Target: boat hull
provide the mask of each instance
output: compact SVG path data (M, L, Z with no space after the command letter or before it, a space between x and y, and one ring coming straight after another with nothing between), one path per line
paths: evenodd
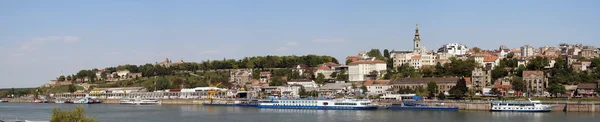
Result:
M386 109L391 110L426 110L443 111L458 111L458 107L432 107L416 106L402 106L398 107L389 107Z
M493 112L551 112L551 110L490 110Z
M258 108L278 109L309 109L328 110L375 110L379 108L376 106L355 107L351 107L333 106L285 106L267 105L258 105Z

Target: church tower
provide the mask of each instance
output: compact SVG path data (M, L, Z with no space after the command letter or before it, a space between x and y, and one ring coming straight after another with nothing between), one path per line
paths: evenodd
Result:
M419 30L418 25L417 23L415 33L413 41L414 41L414 48L413 52L418 54L422 53L421 44L420 45L421 40L420 42Z

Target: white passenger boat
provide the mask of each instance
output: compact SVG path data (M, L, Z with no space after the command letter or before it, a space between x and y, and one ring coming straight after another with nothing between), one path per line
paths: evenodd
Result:
M539 101L533 101L529 99L528 101L504 101L492 102L492 106L491 111L495 111L514 112L549 112L552 110L552 106L548 105L544 105Z
M122 99L120 100L120 104L125 104L142 105L160 105L161 103L161 102L155 99L145 99L137 98L135 99Z
M370 100L359 100L347 99L325 100L304 100L300 99L296 100L280 100L272 99L271 101L267 101L259 103L258 108L263 108L286 109L313 109L336 110L374 110L378 108L378 106L373 104Z

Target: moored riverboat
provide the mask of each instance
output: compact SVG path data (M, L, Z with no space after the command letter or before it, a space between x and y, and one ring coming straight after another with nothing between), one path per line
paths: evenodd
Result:
M529 98L528 101L500 101L492 102L492 104L491 111L510 112L551 112L552 110L552 106L542 104L541 101L533 101Z
M301 99L283 100L278 100L272 99L271 101L263 103L259 103L258 108L262 108L283 109L310 109L333 110L375 110L379 107L373 104L370 100L362 100L346 99L324 100L305 100Z

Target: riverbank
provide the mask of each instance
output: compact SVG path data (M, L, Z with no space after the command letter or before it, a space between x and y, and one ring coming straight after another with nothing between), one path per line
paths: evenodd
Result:
M552 111L555 112L600 112L600 102L578 102L556 101L542 101L543 104L554 106ZM489 111L492 106L488 101L430 101L426 101L426 103L431 104L439 104L443 103L450 106L457 106L461 110ZM161 99L161 104L174 105L200 105L211 101L207 99ZM119 104L120 99L100 99L104 102L101 104ZM10 101L8 102L28 103L32 101L32 99L3 99ZM212 102L219 103L234 103L235 100L227 99L216 99ZM394 103L398 103L400 101L375 101L376 104L381 105L390 105Z

